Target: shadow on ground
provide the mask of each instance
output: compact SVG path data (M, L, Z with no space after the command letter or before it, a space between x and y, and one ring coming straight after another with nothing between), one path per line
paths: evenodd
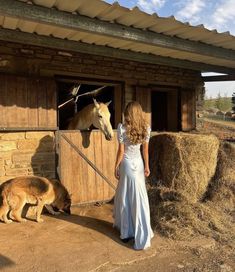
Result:
M115 242L123 246L128 248L132 248L133 241L129 241L128 243L124 243L120 240L119 236L119 232L118 230L114 228L112 223L104 220L86 216L74 214L68 215L61 214L61 215L55 217L55 216L48 214L44 214L55 219L60 220L66 221L71 223L76 224L85 228L88 228L95 231L99 232L104 235L105 235L111 239Z
M12 260L7 257L6 257L1 254L0 255L0 270L5 267L10 266L16 265L15 264Z

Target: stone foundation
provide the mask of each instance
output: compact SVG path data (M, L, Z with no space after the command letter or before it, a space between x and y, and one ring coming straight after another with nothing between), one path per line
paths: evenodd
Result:
M54 132L50 132L4 132L0 133L0 184L11 178L18 176L29 175L37 175L46 177L51 178L55 178L56 170L55 137Z

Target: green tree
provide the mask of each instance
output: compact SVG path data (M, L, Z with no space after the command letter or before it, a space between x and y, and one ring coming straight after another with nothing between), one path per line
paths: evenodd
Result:
M221 96L220 91L217 95L217 97L215 101L215 106L217 109L222 111L223 105L222 97Z
M232 109L234 113L235 111L235 92L233 92L232 97Z

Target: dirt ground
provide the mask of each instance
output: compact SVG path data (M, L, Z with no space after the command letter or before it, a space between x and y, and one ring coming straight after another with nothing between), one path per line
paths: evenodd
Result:
M191 241L184 242L171 240L161 237L156 233L152 241L152 245L150 249L141 251L134 251L131 243L125 244L120 241L118 232L112 228L112 204L107 204L100 206L93 205L82 207L73 207L71 216L61 215L57 216L43 215L44 223L37 223L31 220L24 223L12 223L8 225L0 222L0 270L3 271L58 272L62 271L67 272L115 271L168 272L178 271L185 272L207 272L211 271L230 272L235 271L235 257L231 248L218 244L212 239L208 239L200 237Z
M197 128L198 132L203 133L212 133L216 135L220 140L229 140L233 142L235 142L235 121L233 122L230 121L216 120L210 118L206 118L205 117L201 118L198 118L197 121Z

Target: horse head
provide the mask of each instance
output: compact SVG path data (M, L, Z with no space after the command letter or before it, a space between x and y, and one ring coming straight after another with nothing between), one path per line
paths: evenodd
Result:
M109 141L113 138L113 131L112 126L110 122L110 117L111 115L109 111L108 106L111 102L112 101L105 103L99 103L94 99L93 99L95 107L95 112L93 120L93 126L99 129L104 133L106 140L110 140Z

